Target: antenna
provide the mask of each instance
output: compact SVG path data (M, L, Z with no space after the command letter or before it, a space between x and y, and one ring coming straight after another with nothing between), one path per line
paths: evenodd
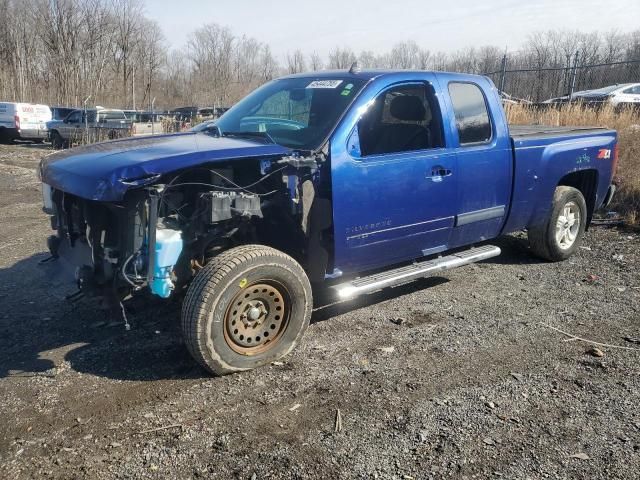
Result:
M349 70L349 73L354 74L360 73L361 71L357 61L353 62Z

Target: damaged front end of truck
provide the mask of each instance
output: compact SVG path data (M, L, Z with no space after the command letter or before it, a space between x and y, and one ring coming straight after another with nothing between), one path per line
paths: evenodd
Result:
M322 231L332 223L328 191L321 191L327 171L326 155L281 147L257 135L241 135L229 138L197 132L145 139L121 140L50 155L41 164L45 210L50 216L52 229L56 232L47 239L52 263L63 263L78 286L78 295L98 297L108 306L117 310L122 300L139 291L148 289L159 297L168 298L187 284L208 261L219 253L239 245L258 244L271 246L289 254L304 266L310 277L323 278L330 244L322 239ZM312 216L323 220L310 222Z

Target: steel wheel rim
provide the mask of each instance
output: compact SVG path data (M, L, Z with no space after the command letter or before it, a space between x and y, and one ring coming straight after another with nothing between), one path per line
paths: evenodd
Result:
M556 241L560 249L567 250L573 246L578 236L580 227L580 210L578 206L573 200L564 204L562 211L558 217L556 224L555 235Z
M226 310L224 321L224 335L227 345L237 353L250 356L263 353L274 347L287 329L289 323L291 310L290 296L286 288L280 283L270 280L260 280L244 287L241 291L236 294Z

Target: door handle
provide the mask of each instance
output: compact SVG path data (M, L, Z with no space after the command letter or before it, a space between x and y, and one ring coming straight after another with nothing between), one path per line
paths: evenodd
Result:
M426 178L428 178L435 182L439 182L443 180L443 179L452 175L452 170L448 169L441 166L434 166L431 170L431 174Z

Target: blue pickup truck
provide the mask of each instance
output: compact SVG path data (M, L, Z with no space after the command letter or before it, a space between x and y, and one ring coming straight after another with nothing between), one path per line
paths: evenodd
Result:
M265 84L238 103L213 124L196 132L111 141L46 156L40 167L45 208L56 233L47 240L53 265L71 265L80 295L95 296L119 311L122 301L137 293L182 297L182 325L185 343L196 360L212 373L222 374L259 367L286 355L299 342L309 322L313 306L312 285L324 286L344 300L501 254L489 241L510 232L527 229L532 253L550 261L565 260L575 252L595 210L611 200L617 155L617 133L607 128L508 126L495 86L486 77L463 74L414 71L360 71L356 68L345 70L287 76Z

